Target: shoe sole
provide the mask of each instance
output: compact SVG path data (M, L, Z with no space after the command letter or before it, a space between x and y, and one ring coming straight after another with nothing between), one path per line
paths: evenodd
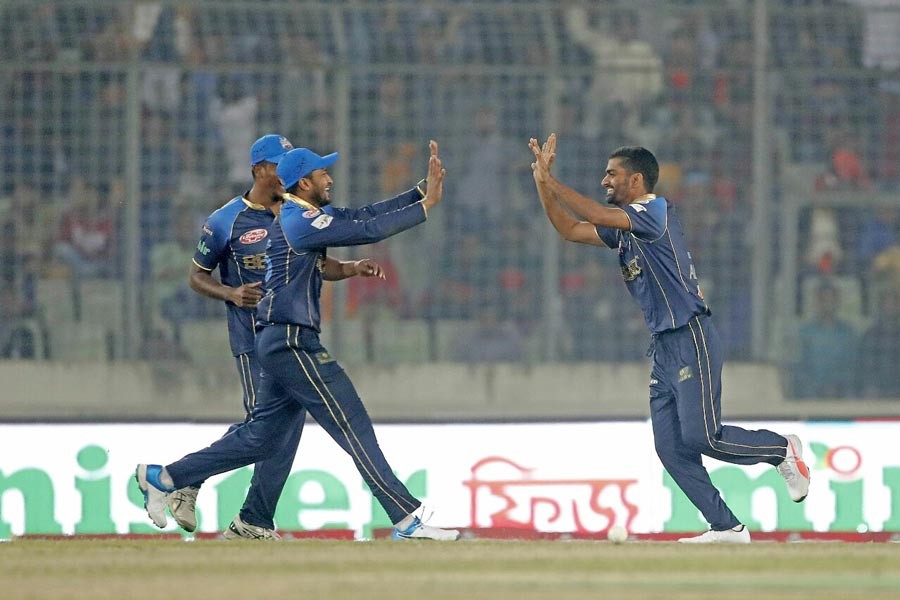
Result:
M802 458L802 444L796 436L786 437L791 451L795 457L795 463L799 472L807 481L807 491L808 489L808 484L811 480L810 472L807 465ZM793 500L796 504L802 502L808 495L808 490L807 493L801 497ZM800 448L799 453L794 443L793 439L797 439L797 444Z
M449 541L458 541L460 538L460 534L457 533L456 537L444 539L439 539L428 537L419 537L404 535L398 532L394 532L392 535L392 540L401 541L419 541L417 540L430 541L440 542Z

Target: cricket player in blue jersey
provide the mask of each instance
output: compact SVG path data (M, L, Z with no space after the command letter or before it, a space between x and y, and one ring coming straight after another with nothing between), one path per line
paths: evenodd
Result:
M721 423L721 373L723 360L718 335L698 284L698 279L676 212L669 200L652 194L659 175L657 159L643 147L621 147L610 155L602 182L610 208L582 195L555 179L550 170L556 153L556 137L553 133L541 147L533 137L528 144L534 155L533 174L540 200L553 226L564 240L616 249L627 289L640 306L652 337L653 361L650 379L650 409L656 452L669 474L708 522L711 529L701 535L678 540L687 543L750 543L750 533L726 505L702 463L701 454L730 463L747 465L766 462L774 466L786 481L790 497L798 503L807 497L810 476L797 435L782 435L766 430L748 430Z
M303 147L286 153L276 169L288 193L280 213L269 229L265 294L257 307L256 353L264 372L252 419L207 448L169 465L138 465L137 476L151 520L158 524L164 513L165 496L184 484L270 457L280 449L279 442L299 412L306 408L324 430L351 456L360 474L393 523L393 539L425 539L451 541L459 538L459 532L426 525L417 514L422 504L394 474L378 444L371 420L346 372L320 342L320 295L323 280L339 280L356 274L360 267L372 275L381 273L378 265L341 262L327 256L327 248L375 243L424 222L428 211L441 201L444 174L436 143L432 140L425 189L417 186L391 199L356 209L335 208L330 205L330 192L333 181L327 170L338 160L337 152L323 157Z
M242 385L245 421L252 419L259 387L260 369L254 350L256 305L262 296L261 285L266 270L265 253L269 227L282 200L284 189L275 170L282 157L293 147L284 136L269 134L258 139L251 147L250 162L253 184L249 191L233 199L210 215L203 227L190 272L190 285L196 292L226 302L229 339ZM274 538L274 512L283 487L290 472L305 420L305 411L298 411L285 436L285 450L257 463L245 503L224 534L226 538L244 537L259 539ZM202 480L197 480L169 495L168 507L179 526L188 531L194 531L197 525L195 510L196 499ZM219 281L211 276L216 268L219 272Z

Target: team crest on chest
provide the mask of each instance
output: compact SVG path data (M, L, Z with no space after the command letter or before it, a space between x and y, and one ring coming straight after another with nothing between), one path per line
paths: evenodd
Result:
M266 229L262 228L258 228L246 232L240 236L239 241L243 244L247 245L256 243L267 237L268 233Z
M634 281L642 272L642 268L638 265L638 257L634 257L622 265L622 270L623 276L626 282Z

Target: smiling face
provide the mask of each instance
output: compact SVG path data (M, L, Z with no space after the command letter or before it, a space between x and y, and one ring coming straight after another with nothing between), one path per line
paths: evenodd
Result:
M606 189L606 198L608 203L623 207L643 195L647 193L642 174L630 171L624 167L622 158L611 158L608 162L601 185Z
M333 184L333 180L327 170L323 168L315 170L301 180L301 186L304 186L308 191L305 199L315 203L318 207L323 207L330 204L330 192Z

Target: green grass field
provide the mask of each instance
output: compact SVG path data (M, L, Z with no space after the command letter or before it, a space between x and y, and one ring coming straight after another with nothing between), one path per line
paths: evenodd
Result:
M690 546L657 542L631 542L617 546L607 542L465 541L454 544L332 541L246 542L200 541L192 543L149 539L133 541L80 540L66 541L18 540L0 545L0 597L5 600L65 598L90 600L160 598L176 594L191 598L262 600L278 598L365 598L500 598L523 599L652 598L843 599L864 598L868 600L900 598L900 544L803 543L799 544L758 543L747 546Z

